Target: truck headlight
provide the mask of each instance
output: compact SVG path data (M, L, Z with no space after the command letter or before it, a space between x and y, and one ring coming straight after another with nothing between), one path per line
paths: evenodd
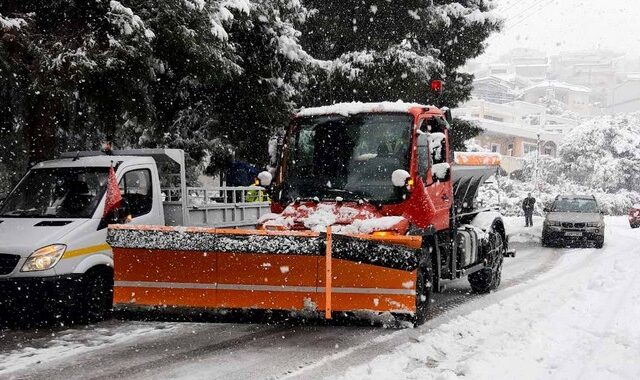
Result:
M39 249L34 252L28 257L21 270L22 272L41 271L53 268L58 262L66 250L66 245L60 244L54 244L52 245L46 246Z

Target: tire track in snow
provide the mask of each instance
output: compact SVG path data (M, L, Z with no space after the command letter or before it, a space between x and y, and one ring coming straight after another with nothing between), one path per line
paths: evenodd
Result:
M274 378L285 379L330 378L332 374L351 367L355 363L365 362L377 356L381 352L390 351L402 344L412 341L417 341L419 336L459 315L468 313L474 310L486 307L488 304L479 302L478 306L474 305L476 300L491 299L491 303L499 302L526 288L535 287L537 283L531 281L537 277L551 270L565 253L575 251L576 249L569 250L545 248L548 255L542 263L514 278L503 280L497 291L487 294L476 294L467 292L459 296L447 300L440 303L436 302L431 309L429 320L424 325L414 329L401 330L388 335L377 337L372 340L356 346L346 348L342 351L323 358L302 368L286 371ZM459 313L450 313L464 305L470 306L464 310ZM589 260L592 255L584 255L580 262ZM376 350L369 350L375 346Z

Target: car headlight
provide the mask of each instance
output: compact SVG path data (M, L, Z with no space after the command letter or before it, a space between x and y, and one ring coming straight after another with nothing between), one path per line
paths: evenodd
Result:
M548 221L546 222L548 226L561 226L561 222L557 221Z
M34 252L28 257L21 270L22 272L41 271L53 268L58 262L66 250L66 245L60 244L54 244L52 245L46 246L39 249Z
M601 225L601 223L597 222L590 222L585 224L587 228L588 227L600 227Z

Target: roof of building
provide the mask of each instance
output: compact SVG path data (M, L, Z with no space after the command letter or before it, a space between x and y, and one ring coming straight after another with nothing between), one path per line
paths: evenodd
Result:
M515 124L471 117L460 117L468 120L473 121L487 132L503 135L520 137L535 140L537 139L539 134L542 141L552 141L559 144L563 139L563 135L558 133L553 133L546 131L539 126L529 126L513 125Z
M567 83L554 80L548 80L541 82L531 86L523 90L523 94L534 90L548 88L560 89L564 89L569 91L576 92L590 93L593 91L589 88L584 86L574 85Z

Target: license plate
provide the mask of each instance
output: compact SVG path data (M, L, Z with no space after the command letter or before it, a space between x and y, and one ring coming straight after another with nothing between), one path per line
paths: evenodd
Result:
M567 232L566 231L565 236L574 237L580 237L582 236L582 232Z

